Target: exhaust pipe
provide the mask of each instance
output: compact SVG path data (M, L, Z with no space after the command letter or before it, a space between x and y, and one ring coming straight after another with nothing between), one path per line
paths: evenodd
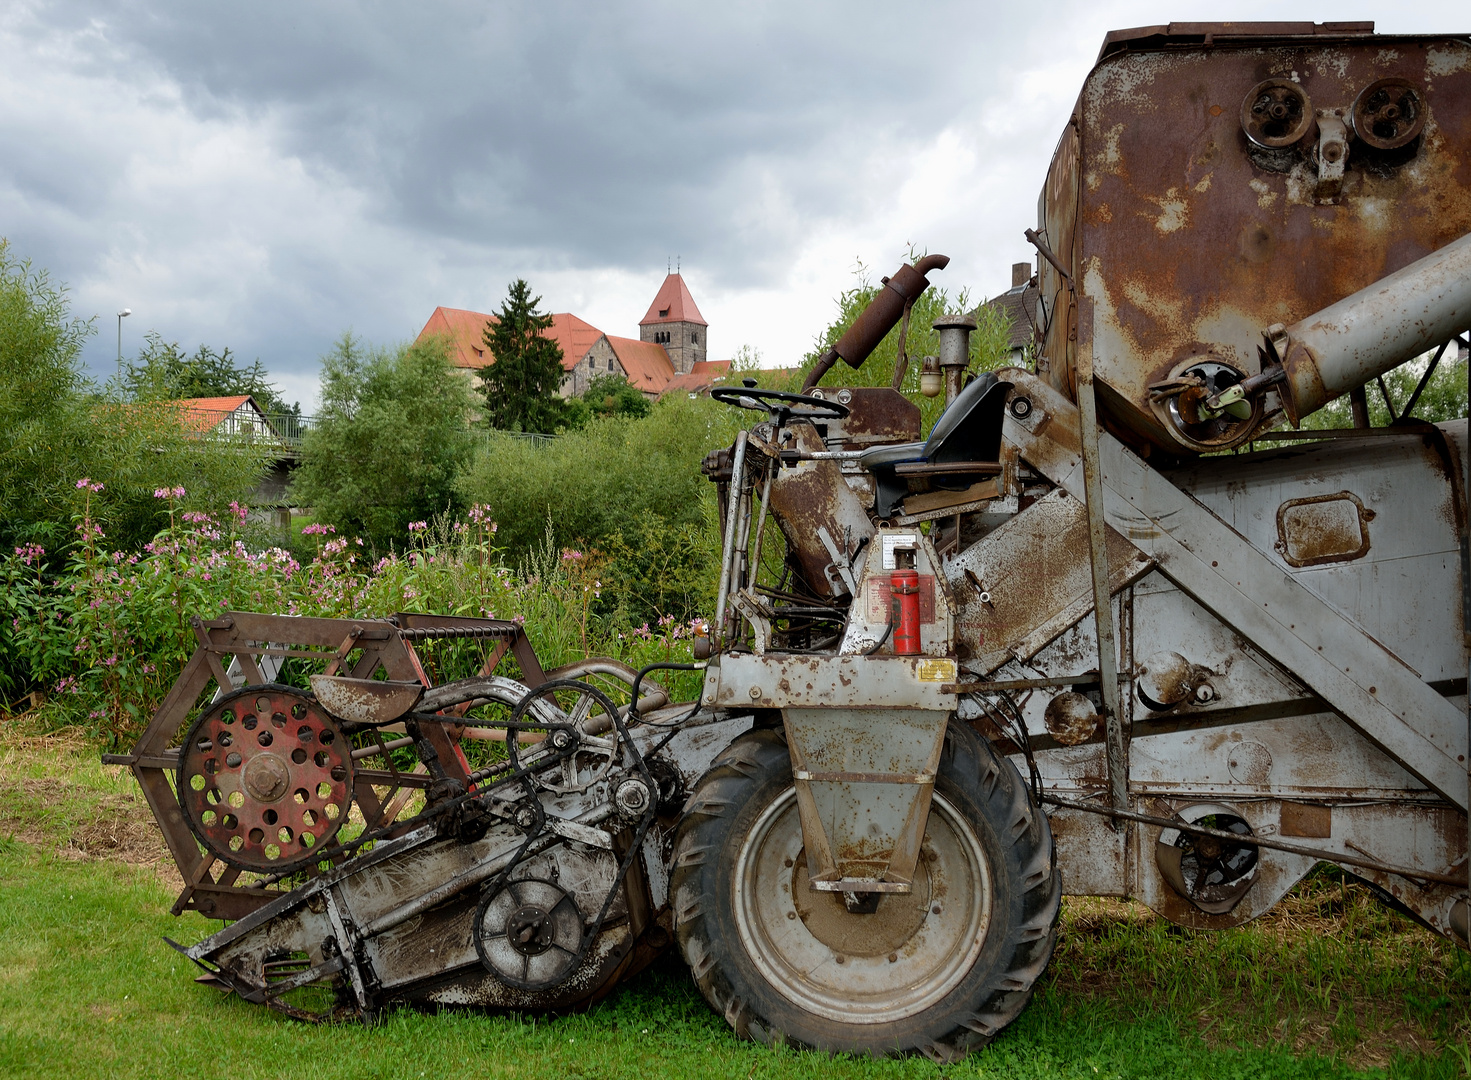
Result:
M892 276L883 280L884 286L835 345L825 352L804 381L802 393L809 392L840 357L854 369L859 368L887 334L899 321L906 305L918 298L929 285L926 275L932 270L945 268L950 260L947 256L936 254L923 257L914 265L905 264Z

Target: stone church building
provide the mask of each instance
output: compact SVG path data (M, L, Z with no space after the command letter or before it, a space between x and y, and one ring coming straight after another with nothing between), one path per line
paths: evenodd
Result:
M707 361L707 325L680 273L669 273L639 325L639 339L613 336L570 313L556 313L545 335L556 341L562 350L564 375L559 392L563 398L583 394L594 375L619 374L651 399L672 392L702 393L727 372L730 363ZM484 329L496 318L491 314L438 306L417 338L447 337L453 364L473 379L494 361L483 343Z

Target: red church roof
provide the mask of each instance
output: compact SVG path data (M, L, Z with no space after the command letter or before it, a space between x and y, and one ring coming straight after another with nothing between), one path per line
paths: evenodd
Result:
M609 335L608 339L630 385L648 394L658 395L674 376L673 366L663 346L658 344Z
M640 321L640 326L674 322L686 322L704 326L708 325L701 315L681 275L677 273L671 273L665 279L644 319Z
M450 340L450 360L457 368L478 369L489 366L494 359L484 344L483 337L487 324L497 322L494 315L467 310L437 307L416 340L439 335ZM568 313L559 313L552 316L553 324L544 334L558 343L563 351L563 369L571 371L603 333L584 320Z

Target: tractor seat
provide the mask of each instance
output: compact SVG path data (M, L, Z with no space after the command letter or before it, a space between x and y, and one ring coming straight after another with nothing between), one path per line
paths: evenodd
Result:
M938 419L926 441L875 447L862 453L858 459L861 465L874 476L876 484L875 513L881 518L892 517L909 493L908 482L896 474L895 466L900 464L995 461L999 453L1005 397L1012 384L998 380L994 373L987 372L980 375L967 385Z

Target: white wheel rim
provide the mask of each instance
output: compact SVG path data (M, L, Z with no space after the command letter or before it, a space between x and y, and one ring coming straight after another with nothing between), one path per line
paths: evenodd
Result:
M817 893L806 889L803 844L794 789L789 788L767 807L745 838L737 855L733 885L736 928L746 953L767 983L790 1002L822 1018L846 1023L881 1024L912 1016L943 1000L970 972L985 942L992 914L990 865L976 835L953 805L938 792L934 794L913 895L887 894L874 915L852 915L818 904L842 905L841 894ZM852 947L834 947L832 928L838 927ZM896 948L894 937L916 922L918 928ZM825 943L809 927L809 921L830 939ZM879 920L883 923L849 924L843 920Z

